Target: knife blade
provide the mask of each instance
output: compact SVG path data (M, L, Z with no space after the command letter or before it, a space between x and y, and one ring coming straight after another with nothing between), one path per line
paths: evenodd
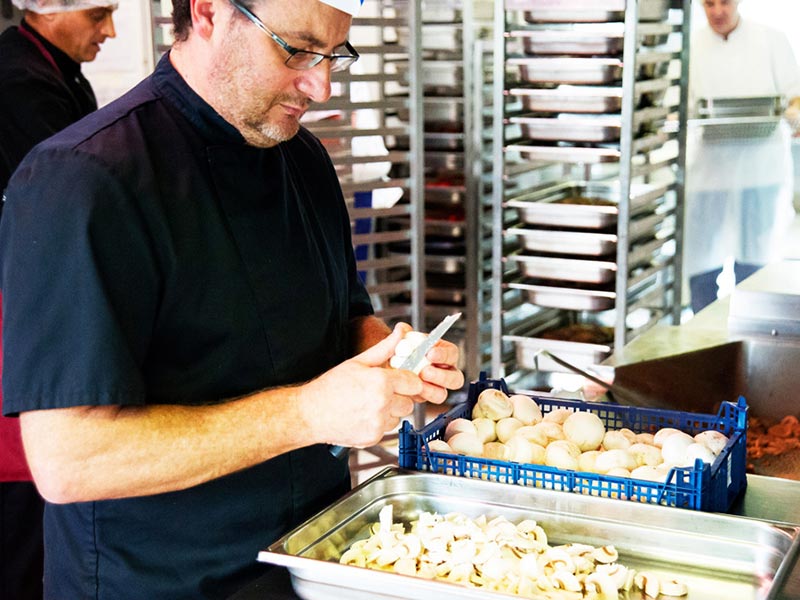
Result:
M460 318L462 313L459 312L445 317L429 334L426 338L401 364L399 368L413 371L415 374L419 374L424 365L425 354L437 343L456 321Z

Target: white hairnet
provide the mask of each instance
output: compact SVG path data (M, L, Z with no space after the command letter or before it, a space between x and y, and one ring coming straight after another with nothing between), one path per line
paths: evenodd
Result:
M321 0L322 2L349 14L355 17L358 13L364 0Z
M19 9L33 12L41 14L46 14L66 12L82 10L100 7L105 8L116 8L118 5L118 0L12 0L13 4Z

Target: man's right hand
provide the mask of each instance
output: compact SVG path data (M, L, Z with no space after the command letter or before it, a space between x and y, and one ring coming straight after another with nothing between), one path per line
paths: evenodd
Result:
M322 442L352 447L367 447L377 444L386 433L397 428L402 418L411 414L415 404L414 399L423 392L423 381L411 371L389 368L388 362L394 352L395 347L405 334L407 326L398 324L389 336L360 354L338 365L301 387L300 392L303 402L310 412L305 418L314 439Z

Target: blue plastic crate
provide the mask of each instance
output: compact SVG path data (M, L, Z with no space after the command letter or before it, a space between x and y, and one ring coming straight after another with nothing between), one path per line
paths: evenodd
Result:
M456 418L470 418L479 394L487 388L494 388L510 394L504 379L487 379L482 373L480 380L471 383L467 401L452 408L417 432L405 421L399 433L399 464L401 468L485 479L506 483L707 511L726 511L746 486L746 435L748 406L742 396L737 403L723 402L717 415L641 408L604 403L593 403L532 395L544 414L561 407L594 413L602 420L607 429L628 428L637 433L653 433L663 427L673 427L693 435L704 430L715 429L729 437L728 443L712 465L697 460L693 467L672 468L665 483L566 470L540 465L525 464L430 451L427 445L431 440L442 439L447 425Z

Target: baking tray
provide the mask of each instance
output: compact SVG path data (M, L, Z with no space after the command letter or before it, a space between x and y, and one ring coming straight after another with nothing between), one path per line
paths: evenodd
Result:
M771 136L779 126L782 121L782 116L774 117L732 117L689 119L687 123L691 131L699 127L702 137L707 141L738 141L758 139Z
M414 598L420 600L494 600L508 596L441 581L422 579L340 564L337 560L354 541L368 537L370 525L378 521L379 510L391 503L395 522L410 523L423 511L442 513L459 512L471 518L502 516L516 523L526 518L535 519L545 530L552 545L573 542L601 546L612 542L620 553L619 561L628 567L681 578L691 588L686 600L752 599L773 600L788 577L798 551L798 528L759 520L618 501L429 473L414 472L388 467L260 552L257 560L289 568L295 592L306 600L390 600ZM630 593L628 600L643 599Z
M624 21L626 5L625 0L507 0L506 9L523 9L525 20L532 23L541 22L603 22ZM667 18L669 7L669 0L639 0L639 21L662 21Z
M616 262L609 257L602 259L569 258L559 257L516 254L506 257L507 262L516 264L522 274L526 277L578 283L603 284L613 281L616 277L617 267Z
M622 55L624 45L624 23L581 23L534 25L527 28L507 32L505 36L521 41L524 53L528 55L616 56ZM665 44L672 29L672 25L657 23L640 23L638 30L639 41L642 46L653 47Z
M621 154L619 149L602 147L583 147L568 145L543 145L532 143L515 143L505 147L506 152L515 152L523 155L527 160L547 162L563 162L580 163L586 165L615 162L619 162Z
M621 138L623 126L621 114L607 114L591 115L564 113L551 117L521 116L509 118L509 122L520 124L523 137L536 140L593 143L601 143L618 142ZM646 125L665 119L669 112L667 108L656 107L638 110L633 113L632 129L635 137Z
M785 107L785 102L783 96L762 96L760 97L718 98L701 98L697 100L696 113L702 117L713 118L736 117L772 117L781 115Z
M612 349L611 345L581 343L513 335L505 335L503 339L514 344L517 363L518 367L527 369L536 370L562 372L570 372L545 356L537 354L540 349L548 350L558 357L581 368L586 369L599 364L611 354Z
M617 224L618 206L589 205L557 203L556 201L571 197L596 197L604 199L618 201L620 193L618 184L593 182L572 182L568 181L542 188L518 197L505 203L507 207L517 209L522 222L532 225L545 226L558 226L567 228L602 229ZM631 184L629 209L631 217L650 211L654 211L663 198L669 187L667 184Z
M504 230L505 235L517 237L523 250L528 252L558 254L595 257L612 254L616 251L618 238L615 229L591 231L556 229L544 229L532 227L514 227ZM657 235L666 226L674 226L674 219L669 218L670 212L660 210L651 214L646 214L629 222L629 239L633 243L645 237Z
M623 64L619 58L602 58L588 57L584 58L570 57L514 57L507 60L505 64L518 67L521 81L526 83L549 84L566 84L601 85L621 81Z
M535 88L519 87L510 89L508 93L512 96L521 97L524 110L534 112L561 113L590 113L597 114L620 113L622 106L622 86L591 86L562 84L552 88ZM666 79L641 81L635 85L633 102L636 107L658 106L662 101L671 83Z
M598 311L611 309L615 306L616 294L612 285L602 289L585 289L536 283L518 282L507 283L508 288L521 290L525 295L528 302L537 306L579 311Z

